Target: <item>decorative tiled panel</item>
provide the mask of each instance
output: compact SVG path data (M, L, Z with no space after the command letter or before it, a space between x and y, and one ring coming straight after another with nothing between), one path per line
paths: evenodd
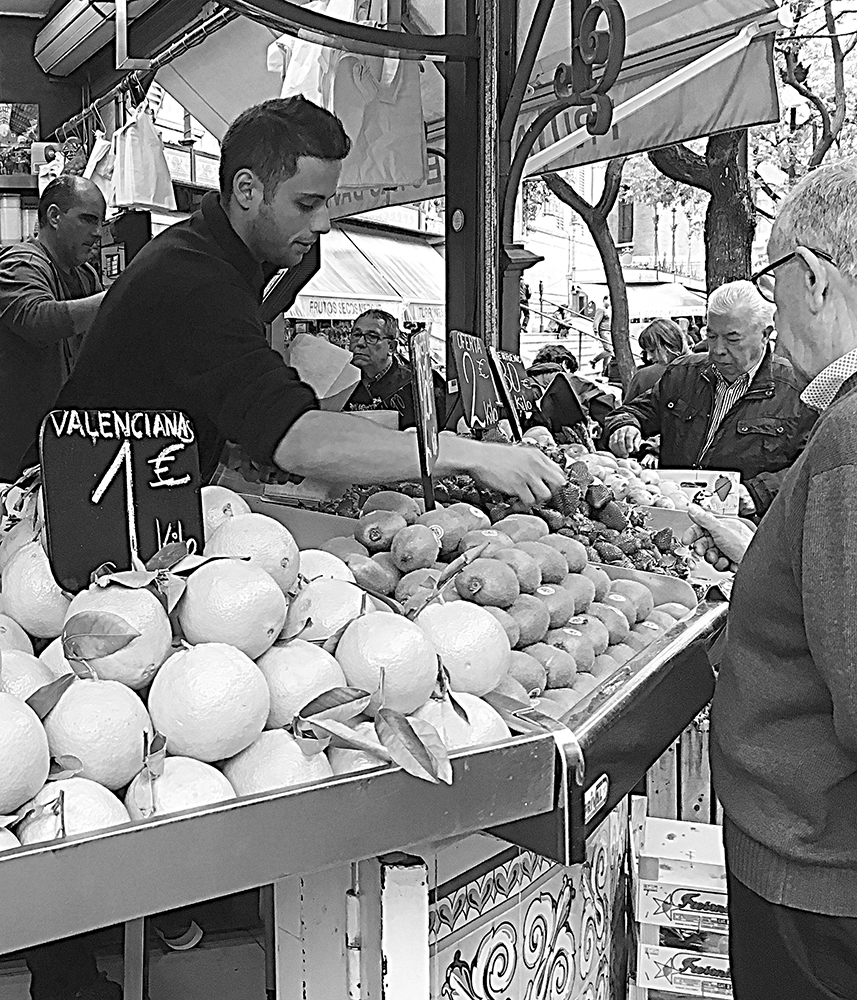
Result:
M585 864L566 868L530 852L504 848L474 868L436 887L430 918L430 936L433 958L432 1000L614 1000L610 981L615 921L625 903L624 868L628 841L627 808L619 807L590 839ZM613 978L621 982L625 972L613 969Z

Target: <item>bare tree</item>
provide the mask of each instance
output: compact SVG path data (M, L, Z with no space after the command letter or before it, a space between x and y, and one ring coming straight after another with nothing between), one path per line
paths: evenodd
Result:
M580 216L587 228L599 253L604 270L611 302L611 336L613 348L623 387L627 388L635 371L635 364L629 340L629 314L627 294L618 252L608 222L608 218L616 203L622 187L622 175L626 158L620 157L609 161L606 168L603 190L597 204L591 204L566 180L556 172L543 175L544 182L551 192Z

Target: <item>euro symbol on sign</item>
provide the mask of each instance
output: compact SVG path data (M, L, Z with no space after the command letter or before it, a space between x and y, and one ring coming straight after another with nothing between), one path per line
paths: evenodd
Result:
M176 453L184 449L185 445L181 442L168 446L161 450L157 456L147 460L152 467L154 478L149 484L151 488L164 487L176 487L188 484L191 480L191 474L188 473L178 478L167 478L170 472L169 465L175 461Z

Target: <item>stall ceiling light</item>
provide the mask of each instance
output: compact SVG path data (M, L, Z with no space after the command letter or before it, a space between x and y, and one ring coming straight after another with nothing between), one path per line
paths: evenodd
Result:
M37 35L34 52L35 57L44 72L64 77L71 73L105 46L113 44L115 33L115 4L98 0L70 0L48 23ZM140 17L160 0L131 0L128 5L128 22Z

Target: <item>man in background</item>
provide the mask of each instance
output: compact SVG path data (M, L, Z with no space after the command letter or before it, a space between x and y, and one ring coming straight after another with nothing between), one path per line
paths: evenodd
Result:
M729 897L731 971L735 1000L830 1000L857 997L857 619L857 239L857 162L852 159L810 173L782 202L768 245L769 265L755 280L776 301L777 348L808 383L803 401L821 416L803 453L790 471L743 557L737 540L704 521L695 534L740 566L731 598L728 633L711 713L711 756L714 787L723 806Z
M397 352L399 341L399 327L395 317L381 309L370 309L358 316L349 334L349 347L352 352L352 364L361 370L362 377L345 406L345 411L378 410L393 410L399 414L399 431L416 426L416 419L410 367L401 360ZM435 398L439 426L443 426L444 392L443 380L435 374Z
M0 455L0 482L12 482L19 476L23 454L36 437L42 417L50 409L71 372L83 335L93 322L104 294L97 271L87 262L101 234L106 208L104 199L96 185L87 179L63 175L50 183L41 195L38 208L39 236L0 251Z
M737 281L720 286L709 297L707 332L708 354L689 354L670 363L655 386L613 412L605 422L610 451L622 458L639 451L642 439L660 434L660 468L729 470L741 473L740 514L759 517L768 509L787 471L802 450L817 414L801 401L800 394L806 383L786 359L772 353L769 342L771 328L770 307L749 281Z

